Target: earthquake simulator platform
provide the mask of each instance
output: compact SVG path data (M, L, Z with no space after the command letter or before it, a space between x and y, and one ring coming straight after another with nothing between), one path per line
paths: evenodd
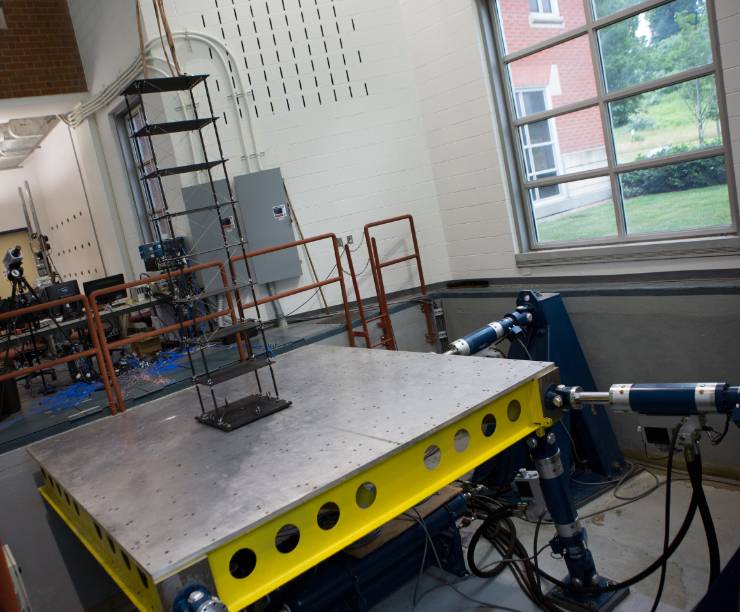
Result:
M229 433L198 424L199 404L194 389L187 389L31 445L28 450L41 467L44 483L40 492L138 608L151 611L168 610L178 592L193 581L210 588L233 611L242 609L377 528L534 431L551 425L556 416L543 407L543 391L558 381L558 369L550 363L311 345L288 353L275 363L283 391L294 403L288 408ZM230 387L242 394L255 383L245 377L223 384L226 395Z

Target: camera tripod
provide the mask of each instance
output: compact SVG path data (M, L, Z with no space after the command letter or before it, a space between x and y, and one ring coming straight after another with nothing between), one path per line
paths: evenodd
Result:
M36 291L25 278L22 267L17 263L8 270L6 277L11 283L12 288L11 296L8 300L11 311L42 303L41 299ZM32 350L30 355L24 351L20 350L21 361L25 358L27 365L32 366L35 358L37 363L41 364L41 356L35 331L40 327L38 318L35 313L21 316L21 323L28 323L28 332ZM6 348L2 363L8 364L13 334L16 328L19 317L7 320L5 332L7 339ZM55 393L55 389L47 384L46 375L50 375L53 381L57 379L56 372L52 369L41 369L38 373L42 381L42 393L46 395ZM26 379L26 388L30 387L29 379Z

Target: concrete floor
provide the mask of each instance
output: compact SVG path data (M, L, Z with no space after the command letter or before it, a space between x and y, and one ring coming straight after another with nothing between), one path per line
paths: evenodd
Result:
M597 569L604 576L617 580L628 578L649 565L659 555L662 546L665 488L661 487L651 495L627 506L611 511L605 510L618 503L610 491L581 508L579 512L581 516L597 513L583 522L588 530L590 548L595 558ZM466 599L447 586L437 588L419 599L426 591L442 584L441 576L455 583L459 590L478 600L525 611L538 609L521 593L509 570L491 581L473 577L459 582L459 578L445 574L431 567L420 580L416 608L413 603L414 581L404 586L374 608L374 612L427 612L477 610L490 609ZM692 609L705 593L708 577L708 555L702 524L697 514L691 529L680 547L669 561L665 588L659 610L667 612ZM738 519L740 511L740 487L705 481L705 491L713 516L719 541L721 558L723 566L740 546ZM616 609L623 612L649 610L656 592L659 575L657 570L652 576L632 588L630 594ZM685 516L692 490L685 475L678 473L673 485L671 523L674 534ZM655 482L650 475L644 472L632 479L620 489L620 496L633 496L649 488ZM552 559L546 550L540 557L540 566L555 577L565 574L564 562ZM535 525L516 519L517 530L526 548L531 549ZM544 526L539 535L540 546L552 537L555 528ZM476 527L476 523L463 531L469 539ZM665 474L657 473L662 482Z

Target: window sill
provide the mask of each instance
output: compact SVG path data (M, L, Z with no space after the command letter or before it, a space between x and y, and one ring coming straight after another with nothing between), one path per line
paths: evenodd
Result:
M740 239L737 235L709 238L677 240L666 242L651 242L614 245L553 249L525 253L514 255L517 267L537 267L559 265L601 263L611 263L617 261L643 261L740 255Z
M563 16L546 13L529 13L529 23L530 27L553 28L564 28L564 21Z

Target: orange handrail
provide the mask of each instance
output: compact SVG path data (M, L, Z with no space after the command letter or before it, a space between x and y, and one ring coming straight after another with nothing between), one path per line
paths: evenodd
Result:
M382 274L382 269L391 266L408 261L415 260L418 272L421 295L427 295L427 288L425 282L420 252L414 220L412 214L406 214L380 220L366 224L364 228L364 234L368 249L371 269L380 311L379 317L374 318L381 321L379 325L384 329L386 337L384 344L395 350L396 344L389 312ZM413 253L384 261L380 260L376 244L370 233L371 228L394 223L408 220L413 247ZM422 303L421 308L425 316L427 329L426 338L429 343L433 344L437 337L430 304Z
M90 302L100 338L102 338L103 354L116 398L118 412L125 412L125 404L112 360L111 351L117 348L186 328L224 316L230 316L233 324L239 320L235 309L231 286L228 281L223 263L219 261L213 261L177 270L147 278L97 290L90 295ZM149 285L183 275L192 273L217 267L223 284L228 306L226 308L160 328L142 332L111 342L106 339L97 299L101 296L119 292L128 289L144 285ZM241 360L245 359L242 334L237 332L237 346ZM142 308L148 306L142 303Z
M41 303L0 314L0 320L15 319L38 312L49 310L65 305L82 302L88 331L93 348L71 354L17 370L13 370L0 376L0 382L12 379L16 379L86 357L95 357L98 363L101 378L108 400L110 412L114 415L116 407L107 370L107 365L95 324L93 310L87 297L83 295L75 295L48 302Z
M351 317L349 310L348 298L339 248L339 241L334 233L326 233L300 240L251 251L245 254L232 256L229 261L235 263L259 256L324 240L331 240L334 252L337 272L336 276L288 290L283 291L267 297L261 298L255 301L241 304L241 308L246 309L276 301L283 298L338 282L340 284L349 345L354 347L355 343ZM357 295L358 305L360 302L359 294Z

